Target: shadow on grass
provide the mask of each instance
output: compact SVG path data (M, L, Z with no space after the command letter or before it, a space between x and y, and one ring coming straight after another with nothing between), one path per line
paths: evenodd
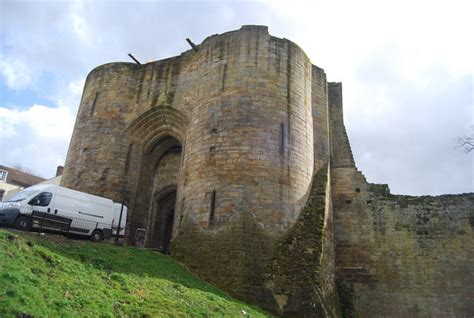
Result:
M209 284L203 281L193 274L184 266L178 263L169 256L153 251L130 247L115 246L107 243L95 243L85 240L75 240L57 235L48 235L45 237L39 236L39 233L29 233L14 231L15 234L19 234L26 241L37 245L47 249L51 252L58 255L111 274L118 273L143 277L158 278L167 280L173 283L177 283L189 288L198 289L203 291L212 293L222 298L232 301L237 301L229 295Z

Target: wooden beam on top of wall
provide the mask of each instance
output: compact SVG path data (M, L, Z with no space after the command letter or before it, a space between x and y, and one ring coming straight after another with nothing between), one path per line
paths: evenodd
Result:
M186 38L186 40L195 52L198 52L198 47L192 42L190 38Z
M128 56L139 65L143 65L130 53L129 52Z

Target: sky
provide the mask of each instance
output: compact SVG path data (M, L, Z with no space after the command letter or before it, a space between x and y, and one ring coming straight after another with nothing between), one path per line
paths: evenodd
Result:
M143 62L157 60L176 55L190 48L185 39L189 37L198 44L208 36L236 29L248 24L268 25L271 35L292 40L304 50L314 64L324 69L330 81L343 82L344 118L357 166L371 183L388 183L392 193L413 195L474 192L474 153L467 154L455 148L457 137L474 133L473 76L473 2L457 0L443 1L366 1L143 1L42 1L0 0L0 164L9 166L19 164L34 170L45 178L53 177L57 166L64 164L86 75L96 66L111 62L130 61L127 54L132 53Z

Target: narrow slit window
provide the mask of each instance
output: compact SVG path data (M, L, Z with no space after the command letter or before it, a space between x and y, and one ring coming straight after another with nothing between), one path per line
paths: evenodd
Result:
M96 104L98 97L98 93L99 95L98 91L95 95L91 108L90 113L90 115L94 115L93 114L95 110Z
M227 64L225 64L223 70L222 83L221 90L224 91L225 91L225 84L227 73Z
M126 172L128 172L130 164L132 148L133 144L129 144L126 160L124 170Z
M216 192L215 189L212 193L211 198L210 212L209 217L209 225L213 225L215 222L215 210L216 196Z
M284 125L282 122L280 125L280 137L279 135L280 143L280 155L282 156L284 155L285 139L285 134Z

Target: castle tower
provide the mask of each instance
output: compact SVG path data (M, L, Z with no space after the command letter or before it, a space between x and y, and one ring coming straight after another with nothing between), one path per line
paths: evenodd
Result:
M240 207L245 207L270 234L279 235L294 222L301 208L315 168L319 169L328 160L327 91L324 72L311 64L304 52L292 42L270 36L266 27L244 26L240 30L210 37L204 40L197 52L190 50L176 57L141 65L129 63L112 63L97 67L87 78L67 159L62 185L68 187L121 201L125 189L130 207L129 233L132 237L137 226L153 232L150 222L155 219L153 208L156 202L174 193L173 233L177 233L180 223L185 216L191 218L201 229L217 229L238 213Z
M168 250L203 276L237 296L260 303L279 312L284 312L285 301L275 299L272 289L279 290L279 286L265 287L263 274L273 272L271 261L277 253L278 243L294 227L307 200L314 172L326 169L329 158L328 99L326 78L323 70L312 65L305 53L291 41L270 36L266 26L244 26L239 30L209 37L194 50L187 51L178 56L141 65L129 63L112 63L97 67L87 77L62 180L62 186L110 198L120 203L124 195L129 206L126 237L133 244L136 228L147 229L145 246ZM254 284L255 279L262 281L260 286ZM260 296L253 296L256 287Z

